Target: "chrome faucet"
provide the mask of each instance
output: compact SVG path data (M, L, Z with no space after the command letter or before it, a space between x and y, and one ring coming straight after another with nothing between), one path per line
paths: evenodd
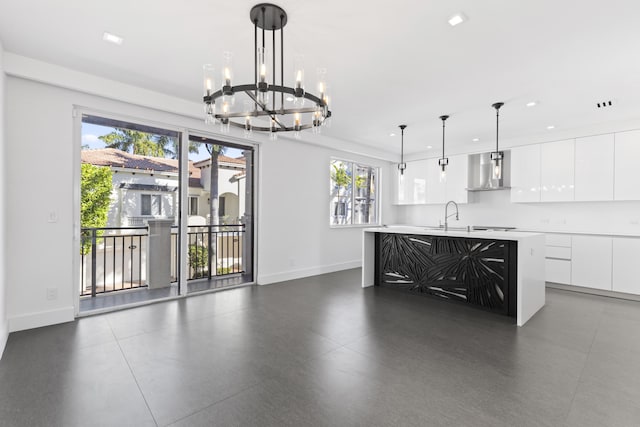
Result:
M449 204L453 204L455 207L455 219L459 221L459 215L458 206L456 202L452 200L446 203L445 209L444 230L448 232L448 219L449 217L454 215L454 213L448 215L448 208Z

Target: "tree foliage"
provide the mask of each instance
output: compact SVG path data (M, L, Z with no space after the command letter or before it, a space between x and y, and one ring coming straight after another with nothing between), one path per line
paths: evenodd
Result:
M331 178L335 185L338 189L342 188L346 189L351 183L351 177L348 172L346 165L341 163L340 165L335 163L332 165L334 170L331 173Z
M112 188L112 173L110 168L92 165L93 164L81 163L81 209L80 216L82 228L98 228L106 226ZM92 241L88 240L90 233L83 233L82 252L87 253Z
M140 155L158 157L168 157L174 159L178 158L178 148L179 144L177 138L165 135L159 135L122 128L114 128L115 130L106 135L98 137L105 143L106 148L115 148L127 152ZM188 148L189 153L198 153L199 145L197 142L189 141Z

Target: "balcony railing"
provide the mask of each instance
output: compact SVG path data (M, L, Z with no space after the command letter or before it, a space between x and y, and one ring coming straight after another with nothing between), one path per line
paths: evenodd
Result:
M93 296L98 294L147 287L147 256L149 249L148 227L136 227L82 228L80 296ZM187 255L188 280L208 278L244 273L243 250L245 231L245 224L215 225L189 226L187 236ZM173 227L171 233L170 281L176 283L179 261L177 227Z

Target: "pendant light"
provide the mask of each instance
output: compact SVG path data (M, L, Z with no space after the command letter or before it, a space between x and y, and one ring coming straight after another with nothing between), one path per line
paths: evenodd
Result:
M400 172L401 175L403 175L404 171L406 168L406 164L404 161L404 149L403 145L404 129L408 126L403 124L404 125L398 125L401 130L401 160L399 164L398 163L398 168Z
M445 157L445 122L449 117L448 115L439 116L442 121L442 158L439 159L438 163L441 169L440 180L443 181L446 179L446 165L448 167L449 159Z
M496 148L495 152L491 152L492 172L492 180L501 180L503 171L503 164L504 152L499 150L498 141L499 143L499 109L505 104L501 102L496 102L492 106L496 111Z

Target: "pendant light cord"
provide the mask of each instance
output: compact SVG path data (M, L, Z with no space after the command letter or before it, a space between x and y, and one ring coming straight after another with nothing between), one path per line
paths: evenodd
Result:
M401 126L401 164L405 163L404 162L403 155L403 144L404 132L404 128L405 127Z
M447 115L442 115L444 116L440 116L440 118L442 121L442 129L443 127L442 136L442 158L444 161L445 157L445 121L450 117Z
M447 119L442 119L442 157L444 160L445 156L445 120Z
M496 153L500 152L499 151L499 109L505 104L501 102L497 102L492 105L492 107L496 109Z
M496 153L499 152L499 147L498 143L499 139L499 108L496 108Z

